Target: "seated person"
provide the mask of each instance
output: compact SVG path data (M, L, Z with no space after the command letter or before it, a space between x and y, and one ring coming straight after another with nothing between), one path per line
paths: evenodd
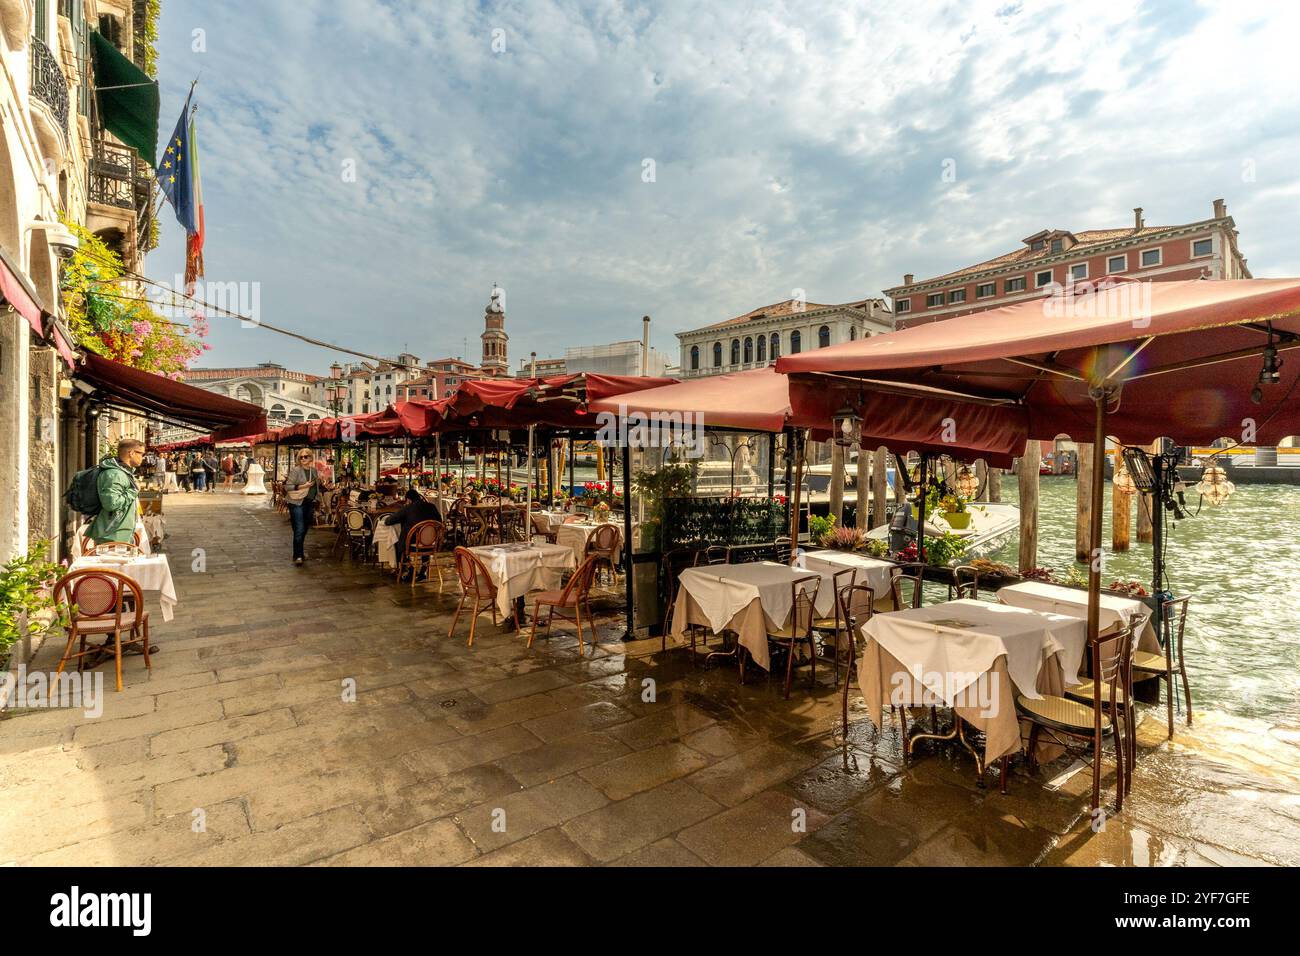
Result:
M427 501L414 489L409 489L406 495L406 504L399 510L380 519L384 524L399 525L399 535L395 547L396 558L399 566L403 558L407 535L412 528L421 521L431 520L442 521L440 510L437 505Z

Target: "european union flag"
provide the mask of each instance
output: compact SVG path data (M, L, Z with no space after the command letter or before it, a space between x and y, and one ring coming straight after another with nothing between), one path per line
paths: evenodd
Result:
M173 134L166 144L156 166L156 174L164 194L174 208L178 222L185 228L187 235L198 232L197 213L191 169L190 126L189 121L190 97L188 96Z

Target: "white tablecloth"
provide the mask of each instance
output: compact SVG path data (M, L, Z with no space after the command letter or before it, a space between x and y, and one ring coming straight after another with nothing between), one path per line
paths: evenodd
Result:
M715 634L729 628L737 631L741 643L759 666L768 670L770 662L766 633L785 625L790 617L793 581L816 573L774 562L756 562L739 564L723 564L684 569L679 576L678 604L673 616L674 637L680 639L687 623L706 623ZM833 613L833 599L828 588L822 587L817 596L816 613L823 616ZM758 622L747 618L743 627L732 620L750 610L751 604L761 609L764 627L756 626Z
M530 544L519 542L514 544L480 546L469 549L483 562L497 589L497 606L503 617L508 617L512 614L511 603L531 590L550 590L559 588L565 570L577 567L572 549L565 546L546 544Z
M150 532L146 527L142 516L137 516L135 531L140 541L140 549L143 554L147 555L152 553L152 548ZM81 557L83 553L82 542L89 527L89 522L78 527L73 537L70 549L70 556L74 559ZM150 516L162 521L161 516Z
M585 522L581 523L561 524L554 528L556 535L556 544L570 547L573 551L576 560L580 563L584 559L588 541L595 532L602 525L594 523ZM621 548L622 544L622 529L620 525L609 523L618 532L616 549Z
M1065 615L1086 620L1088 596L1087 591L1036 581L1027 581L1005 586L997 591L998 602L1006 605ZM1099 605L1099 631L1103 633L1129 624L1135 614L1144 613L1149 615L1150 611L1141 601L1112 594L1101 594ZM1160 651L1154 629L1149 620L1137 637L1138 647L1143 650Z
M378 552L378 559L381 565L388 567L395 567L396 561L395 546L398 540L400 528L397 524L389 524L377 518L374 524L373 540Z
M823 577L822 592L834 590L834 575L847 569L853 569L856 573L852 583L872 588L876 602L890 597L892 570L896 565L891 562L858 554L829 550L812 552L800 552L795 564Z
M1086 643L1086 624L1077 618L967 599L874 615L861 630L865 639L874 640L928 690L949 704L963 691L991 669L999 657L1005 657L1008 674L1019 693L1037 700L1040 671L1046 661L1057 655L1066 686L1077 684Z
M165 555L158 554L125 559L108 556L91 555L80 557L70 563L69 570L79 570L91 568L104 568L118 572L132 579L144 590L159 592L160 607L164 621L172 621L177 598L168 560Z

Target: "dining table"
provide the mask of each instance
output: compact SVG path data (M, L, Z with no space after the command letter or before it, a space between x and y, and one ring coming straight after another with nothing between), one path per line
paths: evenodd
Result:
M69 571L102 568L118 572L136 582L143 591L157 592L163 621L172 621L178 600L167 556L162 554L120 555L106 553L76 557L69 563Z
M585 559L588 542L597 530L603 526L613 527L617 533L616 551L622 548L622 526L613 522L572 522L555 525L556 544L570 547L579 563Z
M974 753L981 769L997 758L1022 750L1022 735L1016 707L1016 694L1037 700L1045 694L1060 695L1066 687L1078 684L1087 641L1086 622L1077 617L970 599L959 600L873 615L860 629L865 644L858 660L858 676L869 718L879 729L883 707L952 707L958 718L950 735L920 734L916 737L959 739ZM985 733L984 751L978 754L964 736L962 721Z
M516 626L524 621L523 602L527 592L537 590L554 590L559 588L565 571L574 569L577 565L571 548L547 543L513 542L502 544L475 546L467 549L482 561L496 589L496 607L504 619L514 615Z
M152 540L154 536L154 532L158 530L157 526L152 529L148 527L145 521L145 516L137 516L134 533L139 542L139 549L141 553L147 555L153 553ZM83 556L83 542L90 526L90 521L79 526L71 539L69 553L73 559ZM147 516L156 517L161 521L161 516ZM110 548L113 543L109 543Z
M894 572L898 565L890 561L861 554L827 549L816 551L800 551L794 565L823 576L822 590L835 589L835 575L850 570L854 572L851 583L870 587L874 595L874 606L877 611L889 611L895 608L892 587ZM849 583L842 578L841 585Z
M673 613L672 637L679 643L685 641L688 625L705 625L715 634L735 632L740 647L747 651L753 661L765 670L771 669L767 634L785 625L791 616L793 595L792 583L800 579L821 578L816 572L775 562L765 561L735 564L717 564L684 569L679 576L676 603ZM820 585L814 607L819 617L833 614L832 588Z
M1087 619L1088 592L1082 589L1031 580L1004 586L997 591L997 599L1000 604L1048 612ZM1104 634L1129 625L1135 616L1142 614L1148 617L1136 637L1138 650L1162 653L1155 630L1150 619L1150 608L1139 599L1103 592L1099 599L1099 633Z

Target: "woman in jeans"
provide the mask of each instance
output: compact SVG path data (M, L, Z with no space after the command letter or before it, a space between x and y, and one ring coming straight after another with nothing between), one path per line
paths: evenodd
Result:
M298 452L296 466L290 470L285 483L285 493L307 488L307 495L299 504L289 500L288 505L293 533L293 561L295 565L302 566L305 559L304 545L308 529L312 526L314 504L318 491L318 476L314 464L314 456L308 449Z

